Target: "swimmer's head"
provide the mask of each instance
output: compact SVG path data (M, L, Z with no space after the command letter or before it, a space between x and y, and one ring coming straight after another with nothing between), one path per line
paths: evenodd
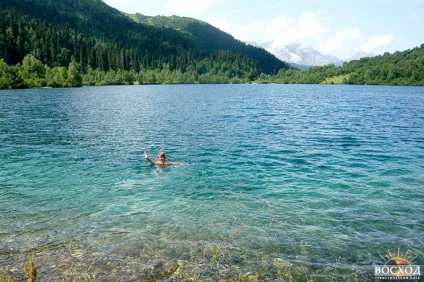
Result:
M159 152L158 155L158 159L161 160L165 161L166 157L165 152Z

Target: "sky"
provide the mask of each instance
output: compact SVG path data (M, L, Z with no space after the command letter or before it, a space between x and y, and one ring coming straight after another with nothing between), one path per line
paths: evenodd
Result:
M325 54L333 55L340 59L346 59L359 52L378 55L388 52L402 51L419 46L424 43L424 0L258 0L254 1L248 0L102 0L107 4L121 11L134 14L138 13L148 16L154 16L158 15L190 17L204 21L230 34L239 40L250 43L272 42L272 47L279 47L292 43L298 43L305 47L311 47Z

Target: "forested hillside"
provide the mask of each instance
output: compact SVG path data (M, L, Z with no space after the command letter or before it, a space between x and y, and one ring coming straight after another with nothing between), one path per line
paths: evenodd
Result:
M300 71L281 61L263 49L247 45L235 39L230 35L204 22L192 18L156 16L149 17L138 14L131 15L123 13L108 6L100 0L0 0L0 89L42 87L60 87L88 85L189 83L306 83L404 85L424 85L424 45L408 50L349 62L340 67L332 65Z
M138 23L117 10L110 7L99 0L2 0L0 4L0 58L2 88L50 86L76 86L82 84L164 83L193 82L248 82L257 78L260 73L274 73L289 66L264 50L248 46L217 30L213 31L215 35L226 39L225 44L209 46L210 42L199 42L199 38L184 34L175 29ZM71 67L83 77L80 83L71 83L65 73L65 68L68 73ZM24 72L29 72L31 78L26 77Z
M409 85L424 86L424 43L420 46L403 52L398 51L393 54L386 53L377 57L364 58L346 63L342 67L337 67L333 65L312 68L304 71L292 70L282 70L275 76L262 75L260 79L264 82L287 83L301 83L314 84L323 83L336 84L383 85Z
M234 39L234 37L218 29L207 23L192 18L173 16L169 17L163 16L150 17L139 14L129 15L128 16L137 22L156 27L163 27L177 31L190 40L199 48L203 50L214 51L221 50L223 49L242 54L247 54L253 59L258 62L260 68L264 73L271 74L277 73L279 69L288 69L290 68L289 64L278 62L274 55L270 56L268 52L262 48L255 47Z

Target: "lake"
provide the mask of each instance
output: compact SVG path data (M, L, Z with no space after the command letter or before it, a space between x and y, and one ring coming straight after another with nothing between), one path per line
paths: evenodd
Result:
M0 91L0 272L15 279L25 279L23 266L34 254L39 280L44 281L66 280L123 281L183 280L304 281L374 280L374 265L384 264L392 254L398 254L418 265L424 262L424 87L316 85L155 85ZM183 164L162 168L151 165L142 157L146 149L155 160L157 152L165 150L168 160Z

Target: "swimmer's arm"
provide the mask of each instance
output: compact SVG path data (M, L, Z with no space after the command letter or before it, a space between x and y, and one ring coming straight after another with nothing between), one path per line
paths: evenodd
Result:
M149 155L147 151L145 151L144 154L145 159L151 164L155 164L155 162L149 158Z
M165 164L166 166L171 165L169 166L174 165L182 165L185 163L179 162L166 162Z

